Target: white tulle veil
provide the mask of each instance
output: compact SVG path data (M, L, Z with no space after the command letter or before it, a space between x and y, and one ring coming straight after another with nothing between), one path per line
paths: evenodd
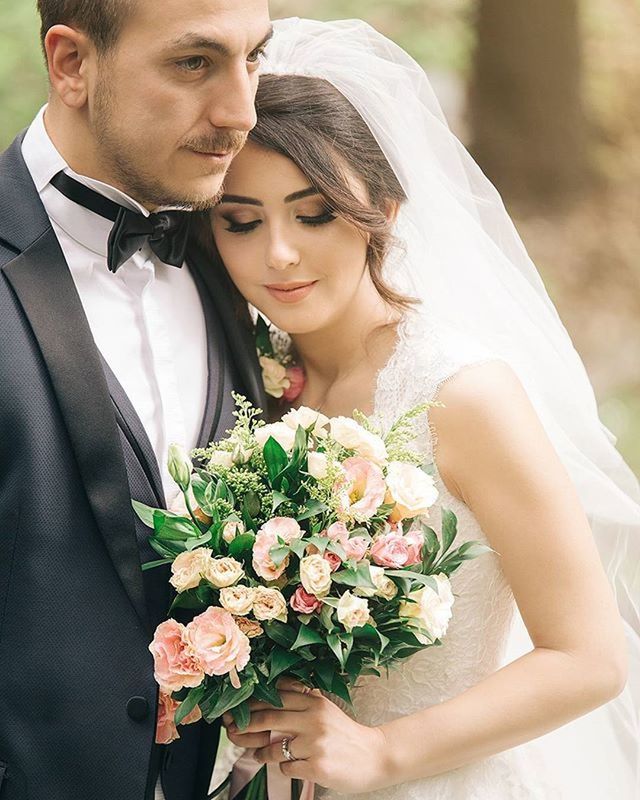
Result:
M396 233L405 245L401 253L386 263L386 279L400 289L418 298L442 320L448 321L511 365L524 385L548 433L577 488L625 622L631 658L630 685L598 718L601 731L607 724L620 758L610 769L627 769L638 790L639 731L637 702L640 679L640 492L637 480L614 447L614 438L599 421L593 390L582 363L497 192L450 129L423 69L403 50L362 21L346 20L328 23L294 18L276 21L274 38L268 47L263 73L307 75L327 80L347 98L367 123L400 181L408 198L399 215ZM573 744L591 751L584 725Z

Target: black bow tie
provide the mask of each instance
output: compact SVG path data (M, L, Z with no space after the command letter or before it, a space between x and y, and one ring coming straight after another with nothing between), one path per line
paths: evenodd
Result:
M114 222L108 241L107 263L110 271L116 273L119 267L148 242L152 250L162 262L180 268L184 262L191 220L191 212L181 211L163 211L152 214L148 217L124 207L114 202L70 177L63 172L58 172L50 182L53 186L69 199L101 216Z

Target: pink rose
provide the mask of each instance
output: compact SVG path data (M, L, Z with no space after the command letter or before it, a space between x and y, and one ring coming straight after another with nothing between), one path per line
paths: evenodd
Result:
M157 744L166 745L180 738L174 719L176 710L180 704L172 698L170 694L161 691L159 696L158 707L158 711L155 740Z
M204 678L203 667L188 645L185 626L172 619L168 619L157 627L154 637L149 649L154 658L155 678L158 684L168 693L179 690L185 687L191 688L199 686Z
M365 537L359 536L355 536L348 539L344 546L346 554L347 560L352 560L359 561L363 559L367 552L369 546L369 542Z
M275 533L270 533L262 529L257 533L253 548L253 553L252 564L255 571L259 576L267 581L275 581L281 576L288 566L290 557L287 555L280 565L276 567L270 555L271 549L279 545Z
M289 381L289 387L284 389L283 398L286 402L291 403L301 394L305 384L305 375L304 371L301 367L293 366L286 369L286 376Z
M307 614L311 614L320 609L322 605L322 601L314 595L306 592L304 588L300 586L295 593L290 599L291 608L298 613Z
M219 607L209 607L206 611L194 618L187 627L186 634L190 643L204 670L207 675L225 675L233 670L242 671L249 661L251 649L249 639L240 629L229 612Z
M348 516L360 521L367 520L374 516L379 506L383 503L386 492L386 486L383 473L379 466L360 457L352 457L345 460L342 464L345 473L344 478L340 478L336 487L340 495L341 503L341 511Z
M338 555L334 553L326 550L322 557L329 563L332 573L339 569L342 563L342 559Z
M333 541L336 541L344 547L346 547L346 544L349 537L349 532L344 522L335 522L327 528L325 535Z
M278 538L283 540L285 544L290 544L294 539L298 539L302 537L303 533L298 522L294 519L286 517L274 517L263 525L260 530L266 533L273 534Z
M373 544L371 550L371 556L374 562L380 566L398 569L407 565L410 553L409 544L403 535L392 532L379 537Z
M405 540L408 546L408 559L405 566L414 565L420 563L422 559L422 550L424 543L424 537L422 532L415 530L410 530L404 537Z

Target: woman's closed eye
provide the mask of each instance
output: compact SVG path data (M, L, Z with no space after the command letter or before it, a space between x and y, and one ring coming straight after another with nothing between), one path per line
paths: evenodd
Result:
M229 215L223 215L223 219L228 223L226 230L232 233L241 234L245 234L255 230L262 222L261 218L245 222L242 222ZM317 215L297 215L296 219L303 224L309 226L318 226L328 224L336 219L336 215L327 209Z

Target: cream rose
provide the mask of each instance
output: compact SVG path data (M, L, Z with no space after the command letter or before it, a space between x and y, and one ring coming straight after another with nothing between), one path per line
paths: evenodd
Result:
M171 585L180 593L198 586L202 578L207 578L213 560L211 549L203 547L181 553L176 557L171 566L172 577L170 579Z
M366 624L370 616L368 604L367 600L356 596L347 590L341 597L338 603L337 610L337 617L339 622L344 626L347 631L351 631L355 627L361 627Z
M295 439L295 431L283 422L276 422L276 423L265 425L260 427L255 430L255 437L261 447L263 448L270 436L275 439L288 454L293 450Z
M328 594L331 588L331 565L320 554L313 554L302 559L300 563L300 576L301 582L304 588L308 593L320 598Z
M438 639L445 635L452 615L452 608L454 600L450 582L446 575L440 574L434 576L438 586L438 592L427 586L410 593L409 598L415 602L402 601L399 610L400 616L417 620L426 633L433 639ZM426 641L422 637L421 641Z
M224 469L231 469L233 466L233 454L228 451L215 451L212 455L209 461L209 467L215 470L215 467L221 467Z
M337 417L330 420L330 434L340 444L347 449L353 450L362 457L377 464L384 464L387 460L387 454L386 447L382 439L378 436L369 432L354 420L347 417Z
M223 529L222 536L223 539L227 544L234 540L237 536L244 534L246 529L242 521L233 521L233 520L226 523Z
M244 570L242 564L235 559L230 557L212 559L210 563L206 578L214 587L219 588L229 587L236 583L244 574Z
M255 592L253 588L242 585L233 586L222 588L220 592L220 603L222 607L234 615L239 616L244 616L250 613L253 607Z
M282 421L295 431L300 426L306 430L313 428L313 433L319 433L321 428L325 428L329 424L329 419L318 411L303 406L297 409L293 409L283 416Z
M308 471L311 476L318 480L322 480L326 477L328 470L328 458L324 453L314 452L308 452Z
M259 361L262 371L262 375L266 393L271 396L277 398L281 398L290 385L290 380L286 372L286 368L275 359L265 356L260 356Z
M264 620L277 619L283 622L287 622L287 604L285 598L279 590L274 588L268 588L259 586L255 590L253 601L253 614L257 620Z
M399 462L390 462L387 468L386 481L390 500L396 504L391 516L394 521L425 515L438 499L438 491L432 478L419 468L410 464Z
M397 594L398 590L396 585L390 578L386 576L383 568L374 565L370 566L371 581L376 585L376 590L372 589L360 587L356 588L353 592L359 596L370 598L376 596L388 600L393 599Z

